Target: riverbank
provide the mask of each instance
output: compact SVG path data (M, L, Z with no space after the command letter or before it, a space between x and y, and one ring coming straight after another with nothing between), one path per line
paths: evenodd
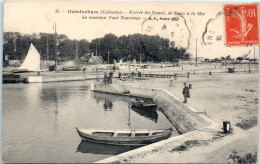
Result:
M192 131L179 136L150 145L97 162L144 163L150 163L201 162L210 163L214 162L218 163L237 162L255 162L257 150L257 138L258 128L257 124L258 116L258 73L256 68L249 74L248 69L241 68L239 71L235 70L235 73L227 73L227 68L209 65L194 67L188 65L184 67L175 67L139 69L142 73L149 73L172 74L176 73L184 75L190 72L189 79L183 76L176 79L172 78L143 78L147 80L129 80L121 82L124 86L134 88L146 88L151 89L156 88L165 89L182 101L183 99L182 93L183 83L192 84L191 97L188 101L187 106L191 107L215 122L217 126L213 126L202 129ZM83 71L77 71L73 72L42 72L41 75L55 78L56 76L63 77L83 75ZM232 134L222 134L222 123L227 120L231 122ZM97 76L94 71L87 70L86 74ZM118 79L114 78L113 83L119 83ZM100 76L103 77L103 72L99 72ZM37 76L37 73L30 73L34 76ZM141 90L136 89L136 92L141 92ZM137 70L131 69L131 72ZM211 70L211 75L208 74ZM118 71L114 74L117 75Z
M187 64L181 65L177 67L172 64L151 63L147 64L148 68L141 68L141 66L136 64L135 66L126 67L125 69L121 70L117 70L112 73L114 73L113 77L118 77L120 73L131 73L133 72L137 74L138 70L144 75L145 73L147 77L152 76L163 77L165 74L165 77L171 77L176 74L178 78L179 77L187 77L187 74L191 75L206 74L220 74L227 73L229 68L234 68L236 73L244 73L249 72L249 70L253 73L258 71L257 63L251 64L249 67L249 63L245 64L236 64L234 65L218 63L206 63L200 64L196 67L191 64ZM38 72L18 73L22 78L26 78L28 82L36 82L40 83L49 82L75 81L99 79L103 78L104 72L108 73L112 70L103 69L103 65L95 66L96 65L90 65L85 67L85 71L82 70L78 71L60 71L62 70L56 72L52 71L53 72L46 71ZM2 74L10 74L12 70L18 69L18 67L4 67ZM102 70L101 67L102 66Z
M203 113L218 125L209 129L199 130L181 135L183 138L177 142L173 137L161 143L157 143L113 157L97 162L114 162L141 163L145 162L152 163L169 163L182 162L186 163L191 162L201 162L210 163L215 162L219 163L236 162L256 162L258 125L257 127L258 113L258 73L255 72L250 74L245 72L239 73L230 73L214 74L210 75L206 74L199 74L191 75L189 79L183 77L176 80L172 79L154 79L139 81L129 81L122 84L133 87L162 88L169 91L180 99L183 100L182 93L183 83L192 84L191 97L188 101L188 105ZM231 122L232 133L226 135L222 133L222 123L227 120ZM170 87L170 80L173 80L173 85Z

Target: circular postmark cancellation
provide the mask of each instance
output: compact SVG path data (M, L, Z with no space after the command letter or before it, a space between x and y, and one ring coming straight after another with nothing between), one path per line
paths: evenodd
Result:
M237 5L229 4L224 6L225 16L225 23L226 41L226 45L229 46L239 46L254 45L258 45L259 43L259 32L258 11L258 4L254 3L255 4L241 4Z

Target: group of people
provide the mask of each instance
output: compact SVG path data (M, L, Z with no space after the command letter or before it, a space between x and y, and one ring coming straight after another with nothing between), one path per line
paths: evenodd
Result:
M134 71L132 73L128 74L124 73L122 74L121 72L118 73L119 77L120 80L122 76L123 75L125 75L123 76L127 75L129 79L130 78L134 78L135 74L136 75ZM139 70L137 74L138 78L141 78L142 75L140 71Z
M112 84L113 73L112 71L109 73L109 77L105 71L104 73L104 78L103 83L106 84Z
M186 83L184 83L184 87L182 93L184 97L184 99L183 103L187 103L187 98L190 98L190 95L189 88ZM105 71L104 73L104 78L103 83L106 84L112 84L113 73L112 70L109 74L109 77ZM141 77L141 73L142 72L138 71L138 74L137 74L140 79ZM132 72L132 76L134 76L134 72ZM121 74L120 72L120 74L119 77Z
M104 74L104 78L103 83L106 84L112 84L112 80L114 72L113 74L112 70L108 75L105 71ZM140 71L138 71L137 75L140 79L142 75ZM135 75L135 74L133 71L131 74L128 75L131 76L132 79ZM119 80L121 78L122 74L120 71L118 74L119 76Z

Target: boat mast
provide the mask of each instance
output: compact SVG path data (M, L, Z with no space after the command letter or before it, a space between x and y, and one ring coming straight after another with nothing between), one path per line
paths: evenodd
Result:
M48 34L46 34L47 43L45 44L47 44L46 47L46 60L49 60L49 49L48 38Z
M197 66L197 36L196 38L196 68Z
M57 72L57 39L56 26L56 22L54 27L55 29L55 35L54 33L55 39L55 53L54 51L55 55L55 72Z
M78 58L78 47L77 42L76 40L76 44L75 57L76 62Z
M98 56L97 49L97 44L96 47L96 56Z

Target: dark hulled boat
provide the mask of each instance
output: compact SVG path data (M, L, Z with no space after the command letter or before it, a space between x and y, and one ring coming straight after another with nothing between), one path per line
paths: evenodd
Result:
M139 108L142 109L153 110L158 106L156 104L148 101L145 101L140 99L136 99L131 101L133 107Z
M63 68L63 71L79 71L83 69L79 66L70 66L72 67L67 67Z
M157 142L166 139L170 137L172 132L172 129L157 130L146 130L148 129L140 130L132 130L128 129L124 130L109 130L103 129L105 130L99 129L78 129L76 126L76 129L78 133L82 140L84 140L92 142L105 144L118 145L125 145L140 146L149 144Z
M25 78L19 77L21 76L13 73L3 73L3 75L2 79L3 77L2 82L3 84L8 83L26 83L27 81L27 79Z

